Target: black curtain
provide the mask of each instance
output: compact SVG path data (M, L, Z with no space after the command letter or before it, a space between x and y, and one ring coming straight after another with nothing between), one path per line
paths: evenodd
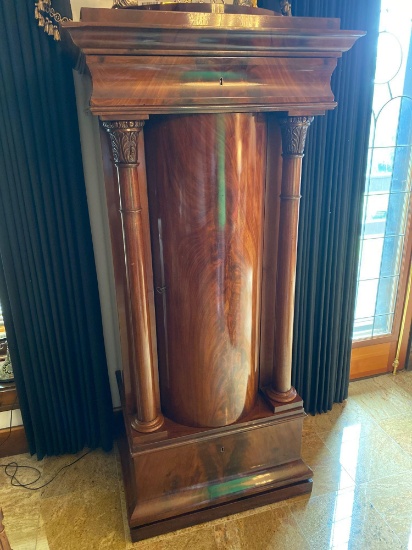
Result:
M294 16L335 17L341 18L341 28L366 30L368 34L357 42L351 51L344 53L332 78L332 88L339 106L324 117L317 117L309 130L303 165L296 293L293 360L293 384L303 398L306 411L313 414L330 410L334 402L340 402L347 397L349 378L359 241L361 222L362 199L365 178L379 20L380 0L295 0L292 4Z
M112 408L105 355L98 290L83 173L74 89L71 68L62 56L61 46L39 28L34 18L34 2L26 0L3 0L0 4L0 250L1 257L0 289L8 340L22 415L31 452L39 456L78 452L83 446L110 449L112 444ZM54 2L53 7L68 17L69 1Z

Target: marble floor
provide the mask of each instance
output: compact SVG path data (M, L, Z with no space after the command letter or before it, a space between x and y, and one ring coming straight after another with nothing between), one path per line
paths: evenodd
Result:
M326 414L305 418L302 456L314 471L313 493L309 496L303 496L136 544L130 542L125 514L125 506L118 454L95 451L61 473L55 481L38 492L12 487L2 467L0 471L0 505L4 510L6 530L13 550L92 550L96 549L181 550L209 550L216 549L246 550L354 549L412 549L412 373L401 372L397 376L387 375L350 384L349 399ZM33 465L41 469L43 482L47 481L63 466L72 461L73 457L46 458L39 463L25 454L13 458L21 465ZM26 480L30 482L30 474L26 473Z

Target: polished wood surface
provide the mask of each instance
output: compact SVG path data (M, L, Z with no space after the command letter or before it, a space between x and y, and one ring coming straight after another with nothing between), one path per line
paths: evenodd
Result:
M90 106L93 113L101 115L113 114L122 115L185 112L243 112L273 110L287 111L291 114L317 114L336 107L329 82L338 57L352 46L355 40L364 33L360 31L340 31L338 20L295 18L266 15L224 14L138 10L104 10L83 9L81 23L68 22L63 24L63 37L76 43L77 55L84 56L93 80L93 89Z
M0 382L0 412L2 412L19 408L18 398L15 384L10 382Z
M296 267L301 173L302 160L307 131L314 117L281 117L279 121L282 138L282 169L281 192L277 262L276 287L276 300L275 304L276 320L274 334L274 359L272 381L271 387L266 391L270 398L280 403L292 401L296 398L296 390L291 386L293 329Z
M94 83L89 108L105 122L113 121L119 125L145 118L146 177L143 159L125 159L134 147L141 158L143 132L134 146L127 145L120 167L118 150L122 142L113 144L113 159L118 168L118 179L106 160L105 178L110 215L117 298L123 357L121 388L126 437L120 448L132 538L136 540L311 490L311 472L300 458L303 412L302 401L291 386L291 360L300 168L307 118L335 107L329 79L338 59L364 32L340 30L337 19L296 18L271 15L217 7L206 12L186 11L136 9L132 10L82 9L82 22L62 24L62 36L83 69L89 72ZM160 415L157 398L155 348L157 342L163 424L149 434L133 429L134 419ZM121 202L114 192L114 178L119 180ZM119 208L129 210L120 223ZM150 234L147 207L146 184L149 196ZM155 293L155 308L150 304Z
M384 343L380 343L370 347L356 347L352 349L351 360L351 365L350 376L352 380L379 374L383 374L392 371L392 365L390 359L394 356L396 349L396 342L386 342ZM370 368L372 364L374 368Z
M173 420L189 426L223 426L234 422L251 410L256 400L258 384L258 371L262 242L263 194L265 171L265 156L259 153L266 149L266 124L264 119L250 114L205 115L172 116L149 121L146 130L146 158L150 195L156 300L162 406L166 415Z
M163 417L161 413L157 363L157 350L153 290L153 281L148 218L147 217L148 210L146 182L139 181L138 164L138 139L145 121L109 121L102 123L110 137L112 148L113 159L117 169L125 256L126 260L127 286L130 304L132 337L135 364L134 375L136 402L136 420L134 426L138 431L149 432L157 429L163 424Z
M238 503L240 508L229 508L230 513L241 510L240 501L259 493L266 493L288 487L288 491L282 498L296 495L301 483L305 485L313 473L300 458L300 444L304 413L301 404L284 414L270 414L252 421L240 422L232 426L203 430L187 435L177 435L170 440L147 441L131 454L123 452L121 447L122 466L125 477L126 496L131 528L143 528L143 534L146 525L158 524L174 517L180 526L189 525L184 519L188 514L203 510L204 514L197 515L197 522L208 520L211 506L214 510L228 502ZM209 517L221 517L223 511ZM129 443L125 440L120 444L125 447ZM169 527L177 526L172 522Z
M24 428L24 426L16 426L11 428L7 428L0 430L0 458L21 454L29 452L29 447Z
M243 512L309 493L312 491L312 479L305 479L284 487L277 488L250 496L231 501L218 506L214 506L188 513L182 516L175 517L139 527L130 528L132 542L136 542L160 535L206 522L213 521L234 514Z
M128 9L134 9L156 11L179 12L201 13L226 14L232 14L236 15L240 14L257 15L272 15L281 16L280 12L275 12L271 10L264 9L256 7L244 6L230 4L200 3L192 2L190 3L176 3L154 4L143 4L131 7Z
M276 321L276 311L275 307L276 289L277 256L278 246L280 201L282 168L281 154L282 150L281 135L277 114L267 114L268 136L265 196L264 235L262 275L261 320L261 334L259 366L260 382L260 387L263 388L271 385L273 373L274 357L274 329Z
M335 106L329 84L332 73L336 66L336 58L307 58L250 57L243 59L240 65L238 57L146 56L138 58L123 55L113 56L89 55L88 66L94 82L91 110L98 114L112 113L115 107L117 113L126 114L201 111L210 112L232 111L236 107L242 111L287 110L319 101L318 109L327 109Z
M117 175L117 170L113 162L111 146L107 131L100 127L100 143L102 155L106 202L108 215L115 285L116 301L121 349L123 382L123 404L127 414L136 415L136 400L133 367L133 360L134 356L130 304L128 293L123 240L119 189ZM141 171L144 161L143 140L138 140L138 157L141 161L136 170Z

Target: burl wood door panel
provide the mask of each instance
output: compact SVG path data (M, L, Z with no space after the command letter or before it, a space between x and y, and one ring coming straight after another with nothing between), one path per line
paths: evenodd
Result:
M258 388L258 355L261 279L263 208L266 148L266 121L251 114L218 114L152 117L145 129L146 160L148 180L153 253L162 411L174 421L190 426L215 427L232 423L251 410L255 402Z

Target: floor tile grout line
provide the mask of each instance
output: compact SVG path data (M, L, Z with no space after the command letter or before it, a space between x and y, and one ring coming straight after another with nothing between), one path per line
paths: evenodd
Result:
M300 527L299 523L293 512L289 503L288 504L288 508L289 512L292 516L294 522L297 527L298 531L307 545L307 548L310 550L311 548L311 544L309 540L305 534ZM312 495L310 492L308 502L313 498L317 498L316 497L312 497Z
M401 548L402 544L401 540L397 534L386 520L386 519L377 509L370 500L371 499L367 499L369 504L373 509L375 512L381 519L392 533L399 543L399 544Z

